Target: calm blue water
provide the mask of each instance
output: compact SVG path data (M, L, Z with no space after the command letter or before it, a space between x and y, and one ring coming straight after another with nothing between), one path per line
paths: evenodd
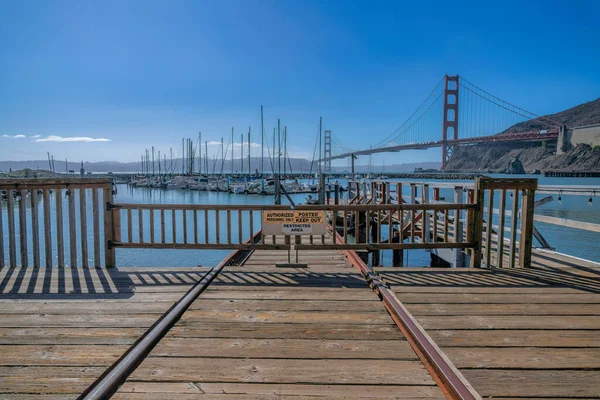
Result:
M273 204L273 196L243 195L235 195L226 193L177 190L166 190L142 188L130 188L125 185L118 185L118 192L115 199L116 203L206 204ZM167 267L190 266L213 266L219 263L230 251L187 250L128 249L117 249L117 262L119 266L144 266ZM549 243L561 252L595 261L600 262L600 248L596 247L600 238L600 234L591 232L536 222L536 226ZM556 194L553 201L536 209L537 213L556 217L600 224L600 194L593 198L592 206L587 205L589 196L562 196L562 204L558 204ZM571 179L565 178L546 178L538 176L531 176L539 179L539 184L558 185L600 185L600 179L592 178ZM429 253L415 249L404 256L410 266L423 266L429 264ZM4 247L4 258L8 261L8 236L6 203L2 204ZM88 248L92 254L92 227L90 194L88 191ZM63 221L67 242L68 238L67 202L65 198L63 202ZM51 198L52 222L53 230L56 225L55 201L54 194ZM383 265L391 265L391 252L386 250L383 254ZM453 191L449 189L441 189L441 195L450 201L453 197ZM132 219L133 237L137 239L137 218L136 214ZM307 195L297 194L291 197L298 203L302 203ZM44 260L43 230L40 230L41 252L41 259ZM260 219L256 214L254 220L255 230L260 226ZM122 219L122 235L126 234L126 219ZM409 185L404 185L403 190L405 196L409 196ZM65 248L65 259L68 265L69 255L68 246ZM37 207L41 218L42 205L40 200ZM14 216L17 218L16 231L18 235L18 208ZM79 256L81 244L78 235L77 246ZM383 230L382 239L387 239L387 229ZM170 217L167 213L165 223L170 226ZM507 197L507 209L510 209L511 199ZM178 228L178 238L182 235L180 222ZM56 248L53 248L53 259L57 259ZM237 227L236 216L234 212L233 225ZM78 198L76 199L76 209L79 214ZM493 206L498 208L498 196ZM31 222L29 217L27 226L31 227ZM33 248L29 237L29 249ZM233 232L232 237L237 238L237 233ZM245 237L249 237L249 232L244 232ZM547 195L537 195L538 199ZM165 232L170 236L170 228ZM540 244L534 239L535 246ZM188 238L192 235L188 229ZM187 220L191 221L191 213ZM82 261L78 258L78 265ZM147 239L148 232L144 234Z

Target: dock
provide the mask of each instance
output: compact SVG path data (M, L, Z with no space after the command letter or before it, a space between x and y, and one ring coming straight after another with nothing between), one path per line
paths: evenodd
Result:
M23 203L37 199L10 195L10 207L0 220L8 230L8 263L0 266L0 399L270 399L368 399L597 398L600 390L600 264L533 246L533 181L479 180L466 202L427 201L428 190L423 192L420 203L402 203L377 203L391 192L387 187L372 191L371 204L299 206L292 210L285 206L115 204L107 182L46 182L41 186L43 202L28 221ZM147 268L118 268L117 248L228 249L233 252L215 267ZM454 268L371 267L365 262L364 252L384 249L422 249L454 251L464 259ZM337 229L329 224L314 224L323 233L307 235L271 234L273 226L259 216L266 211L288 215L310 211L320 218L352 220L355 224ZM393 225L379 226L378 233L352 239L348 228L371 227L387 219L411 235L406 242L390 243L380 236ZM73 234L65 238L35 226L40 222L63 224L49 217L49 207L70 214L66 225ZM514 229L500 241L492 222L494 190L500 191L499 222ZM524 199L519 222L506 213L506 190ZM87 225L86 199L92 199L90 249L76 245ZM62 197L65 186L70 193L65 206L47 200ZM85 262L67 264L61 251L74 261L85 250ZM79 221L69 212L79 197ZM27 257L27 245L33 246L33 257ZM32 231L33 240L25 241L26 233ZM40 241L56 247L39 248Z
M299 257L309 268L280 268L275 263L287 261L287 251L255 251L242 265L226 267L205 292L201 294L112 397L116 399L209 398L361 398L444 398L443 392L406 339L365 278L342 251L300 252ZM600 266L562 257L546 262L546 257L534 255L533 266L527 270L441 269L423 268L381 269L377 273L453 365L482 398L595 397L600 391L600 344ZM0 398L20 399L31 398L55 399L76 398L131 346L143 333L207 272L205 268L44 269L30 270L4 268L1 272L0 343L2 347Z

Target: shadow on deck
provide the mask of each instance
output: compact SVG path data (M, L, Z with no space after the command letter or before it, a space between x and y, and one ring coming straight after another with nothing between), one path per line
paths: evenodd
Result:
M54 299L69 300L84 299L127 298L132 297L138 288L159 288L169 286L181 286L182 290L201 279L208 269L202 268L143 269L65 268L7 268L0 271L0 299ZM296 287L359 288L363 288L367 285L357 273L328 273L293 269L295 270L260 272L255 271L231 270L222 272L212 286L234 286L247 287L251 286Z
M575 268L561 268L544 266L522 269L494 269L490 270L484 269L475 270L469 269L401 269L397 270L379 269L378 271L384 278L387 283L397 287L414 287L477 288L475 287L486 288L492 287L517 289L522 288L569 288L592 293L600 293L600 269L586 268L579 266Z

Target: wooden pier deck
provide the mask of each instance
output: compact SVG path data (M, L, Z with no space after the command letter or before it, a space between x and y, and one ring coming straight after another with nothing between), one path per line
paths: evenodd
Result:
M598 398L600 394L600 268L597 264L566 256L535 251L531 269L440 269L422 268L384 269L379 272L402 302L480 395L485 398Z
M312 398L442 398L443 394L418 358L357 270L348 265L340 252L330 251L300 252L300 261L308 263L310 268L278 268L274 263L287 261L287 251L256 251L243 267L230 267L203 293L124 384L115 397L119 399L161 399L176 392L178 398L197 398L201 392L207 398L255 399Z
M301 251L299 256L310 268L279 268L274 263L287 261L287 251L255 251L243 266L227 266L130 376L113 398L120 399L193 399L444 398L444 394L360 273L340 251ZM560 255L535 252L532 269L476 269L388 268L378 271L406 307L455 366L483 398L598 398L600 391L600 269L596 264ZM0 399L75 399L144 333L161 315L207 272L207 268L128 268L116 269L50 268L2 268L0 272Z

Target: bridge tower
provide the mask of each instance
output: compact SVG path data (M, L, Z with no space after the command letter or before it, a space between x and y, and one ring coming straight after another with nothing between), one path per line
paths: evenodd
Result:
M324 140L324 172L328 173L331 172L331 149L332 151L331 142L331 130L325 130L324 133L325 133Z
M446 75L444 85L444 100L443 121L442 144L442 170L445 168L454 146L454 144L448 142L448 140L458 140L458 115L459 93L459 76L450 76Z

